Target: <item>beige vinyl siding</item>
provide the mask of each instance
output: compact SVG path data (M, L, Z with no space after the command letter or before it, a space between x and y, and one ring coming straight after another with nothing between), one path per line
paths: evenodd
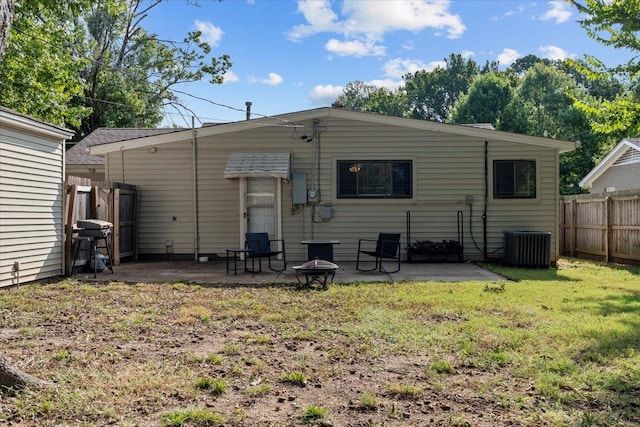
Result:
M358 238L376 238L379 232L397 232L402 234L402 248L407 243L406 214L411 211L411 240L457 240L457 214L460 209L464 216L464 239L466 255L474 259L482 259L482 253L473 247L469 224L470 209L466 202L466 195L473 196L473 235L481 250L483 246L482 215L484 208L484 139L331 117L320 118L319 172L313 170L312 160L318 137L311 143L294 138L294 129L285 125L268 127L198 138L198 178L200 253L224 255L224 249L240 245L239 179L225 180L222 173L232 152L291 152L291 172L306 172L309 187L320 191L320 202L314 220L319 221L319 208L329 202L334 210L332 220L313 223L311 206L294 209L291 198L292 182L282 184L283 236L286 242L288 259L300 262L304 257L302 239L338 239L341 243L334 248L336 262L355 260ZM489 140L488 250L493 251L502 247L502 231L512 229L552 231L555 246L557 203L557 149ZM193 254L189 245L193 239L192 206L191 144L169 143L158 146L158 153L150 154L147 148L125 152L125 182L136 185L140 191L140 253L164 253L164 241L169 238L181 241L180 249ZM337 199L336 162L340 160L367 160L411 160L413 164L413 197L409 199ZM509 158L536 159L539 196L534 200L492 200L492 160ZM120 153L111 153L108 160L110 179L121 176ZM148 165L150 156L160 156L165 147L171 147L174 153L163 161ZM184 228L166 221L178 209L180 218L187 215ZM296 129L297 135L312 134L312 122L306 121L303 129Z
M21 283L61 275L63 266L63 200L64 148L62 136L57 140L11 128L0 126L0 282L0 286L18 285L18 276L14 269L14 263L19 262L19 279Z
M193 191L193 174L191 145L190 140L160 145L155 152L147 148L142 148L109 154L109 181L136 185L138 192L138 250L140 254L167 254L166 241L172 241L174 254L193 253L194 244ZM124 174L122 165L124 160Z

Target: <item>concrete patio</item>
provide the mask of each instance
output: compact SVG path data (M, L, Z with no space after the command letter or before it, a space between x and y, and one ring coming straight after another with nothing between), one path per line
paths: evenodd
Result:
M269 270L264 263L262 273L250 273L244 271L244 263L239 261L237 275L233 271L233 263L231 263L231 271L227 275L225 259L205 262L170 260L162 261L147 261L127 262L115 267L113 274L107 269L98 273L95 279L93 272L78 272L73 276L80 280L90 282L116 281L129 283L150 282L156 283L161 282L174 283L178 282L208 284L233 284L256 285L281 284L297 284L296 271L292 268L303 262L288 262L287 270L280 273ZM377 271L363 272L355 270L355 262L339 262L333 283L377 282L428 281L452 282L475 281L505 281L505 278L471 263L402 263L400 272L385 274ZM304 275L300 275L303 282L305 280Z

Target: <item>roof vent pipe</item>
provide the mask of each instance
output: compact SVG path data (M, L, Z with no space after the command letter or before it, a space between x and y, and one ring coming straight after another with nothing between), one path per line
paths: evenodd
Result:
M246 108L246 120L250 120L251 116L251 107L252 103L251 101L247 101L245 102Z

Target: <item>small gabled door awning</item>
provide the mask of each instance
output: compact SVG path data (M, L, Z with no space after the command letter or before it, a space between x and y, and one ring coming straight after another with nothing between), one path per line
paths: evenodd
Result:
M237 152L230 155L224 174L224 179L231 179L245 177L269 177L286 179L290 179L290 153L286 152Z

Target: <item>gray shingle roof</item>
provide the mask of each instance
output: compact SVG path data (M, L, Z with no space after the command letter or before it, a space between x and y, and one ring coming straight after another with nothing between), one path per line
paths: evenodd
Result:
M98 128L73 146L73 147L66 151L66 164L78 164L99 165L104 164L104 158L101 156L91 155L88 147L109 143L170 133L185 130L180 128Z
M225 179L230 179L244 177L277 177L285 179L289 179L290 173L290 153L286 152L267 153L263 152L254 153L250 152L237 152L230 155L224 174Z

